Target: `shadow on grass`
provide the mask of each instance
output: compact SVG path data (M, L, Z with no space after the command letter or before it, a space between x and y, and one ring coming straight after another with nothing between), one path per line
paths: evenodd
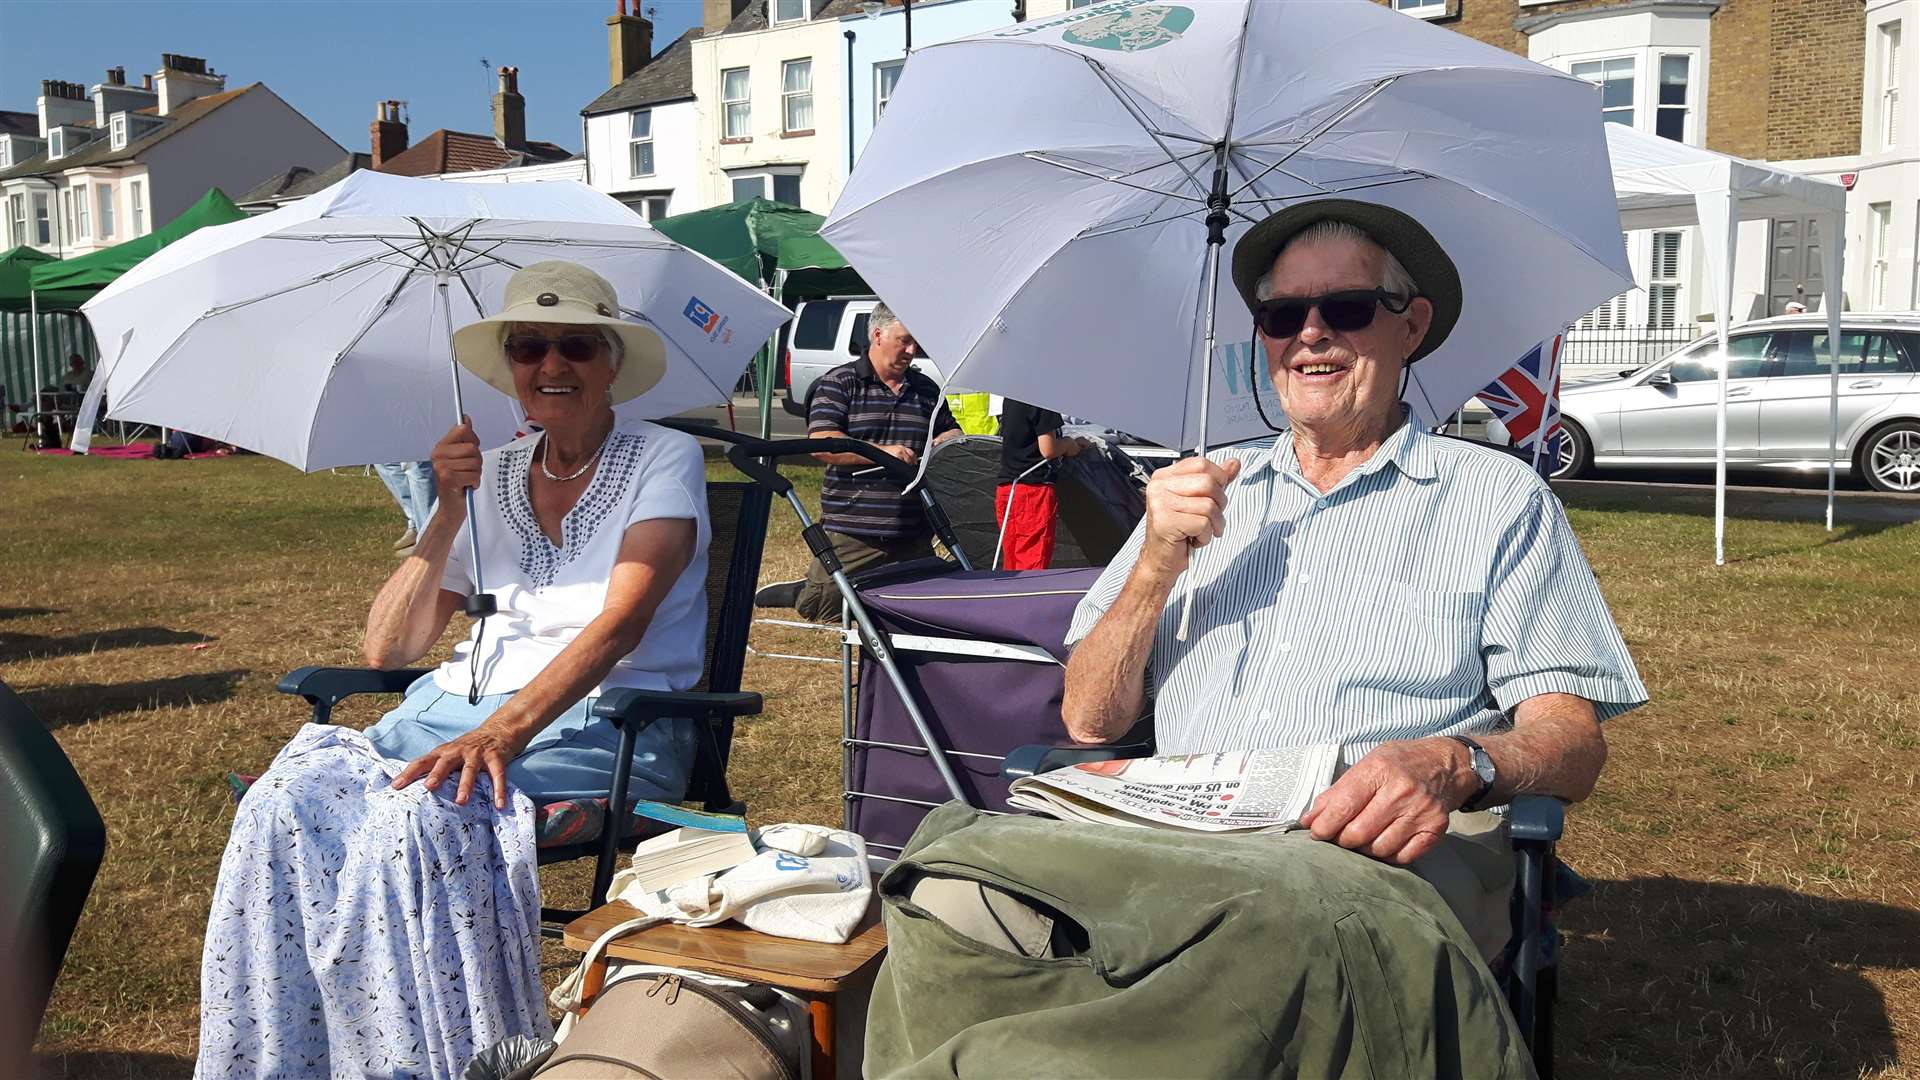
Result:
M28 659L41 659L115 649L160 645L201 643L215 639L203 634L154 626L142 626L56 637L0 632L0 663L15 662Z
M1573 937L1567 948L1557 1026L1568 1075L1650 1076L1742 1075L1855 1077L1897 1063L1897 1041L1885 1000L1864 970L1920 970L1920 911L1875 903L1817 896L1770 887L1699 882L1661 877L1598 882L1595 896L1568 908L1562 923Z
M154 709L224 701L232 696L237 685L250 672L237 669L118 684L71 684L16 691L50 729L82 723L112 715L144 709Z
M34 1055L30 1076L35 1080L166 1080L191 1077L194 1063L191 1059L167 1054L99 1051L39 1054Z
M36 607L0 607L0 620L34 617L61 613L62 609L51 609Z

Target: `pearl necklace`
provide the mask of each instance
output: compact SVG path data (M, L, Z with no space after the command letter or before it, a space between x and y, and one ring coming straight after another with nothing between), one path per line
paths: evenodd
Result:
M567 476L558 476L549 469L551 438L543 438L540 465L543 475L552 482L569 482L577 479L585 473L596 461L607 440L603 438L602 442L579 468Z

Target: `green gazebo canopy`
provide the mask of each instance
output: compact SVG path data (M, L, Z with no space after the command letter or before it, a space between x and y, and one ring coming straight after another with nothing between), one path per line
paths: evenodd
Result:
M90 298L154 252L203 227L241 220L247 216L218 188L212 188L198 201L166 224L148 234L87 255L36 266L30 269L30 280L36 303L43 308L49 306L49 299L77 296L74 306Z
M33 269L45 263L58 263L59 259L24 245L0 255L0 311L27 311L31 305L27 300L27 289L33 278ZM41 292L39 308L43 311L70 311L93 294L89 290L78 295L67 287L55 292Z
M776 269L784 299L802 299L838 295L869 293L870 288L838 251L817 234L786 236L779 245Z
M653 227L675 241L710 258L764 289L776 284L776 271L787 268L783 300L865 289L837 252L817 237L823 216L760 197L657 220ZM789 268L782 258L787 244L807 241L795 249L798 262ZM855 283L853 290L828 282L828 278ZM832 265L799 265L827 258Z

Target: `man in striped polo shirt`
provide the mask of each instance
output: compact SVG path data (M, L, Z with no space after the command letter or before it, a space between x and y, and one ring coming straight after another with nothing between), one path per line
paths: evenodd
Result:
M884 303L868 316L869 344L860 358L821 375L810 392L809 435L815 438L853 438L868 442L909 464L916 464L928 446L930 419L934 445L961 434L934 380L911 368L920 351L912 335ZM821 493L822 525L832 536L835 551L848 574L875 566L932 555L931 531L917 499L857 454L814 454L827 465ZM815 559L793 602L802 618L814 621L838 621L841 601L830 578ZM784 596L771 595L782 586L769 586L758 599L762 606L780 606Z
M1232 277L1254 317L1277 396L1292 427L1277 438L1182 461L1153 474L1144 521L1074 614L1063 712L1068 733L1085 742L1111 741L1130 729L1152 700L1158 753L1175 754L1333 742L1343 744L1343 771L1302 820L1317 838L1414 871L1433 883L1488 958L1507 941L1512 861L1501 818L1481 812L1527 792L1578 800L1591 793L1607 754L1600 722L1645 703L1646 693L1556 496L1524 463L1497 450L1432 435L1410 423L1401 399L1404 370L1440 345L1460 315L1461 285L1451 260L1421 225L1397 210L1348 200L1319 200L1290 207L1256 225L1235 246ZM1187 633L1178 631L1188 592L1194 601Z

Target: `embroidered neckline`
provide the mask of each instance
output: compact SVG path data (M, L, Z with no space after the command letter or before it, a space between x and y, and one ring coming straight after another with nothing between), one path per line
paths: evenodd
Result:
M616 429L610 433L600 452L601 459L592 481L561 521L561 542L557 547L540 527L531 503L528 480L535 450L534 444L503 450L495 486L496 506L520 539L519 565L528 586L536 588L551 586L560 570L574 561L623 499L628 481L646 446L646 435Z

